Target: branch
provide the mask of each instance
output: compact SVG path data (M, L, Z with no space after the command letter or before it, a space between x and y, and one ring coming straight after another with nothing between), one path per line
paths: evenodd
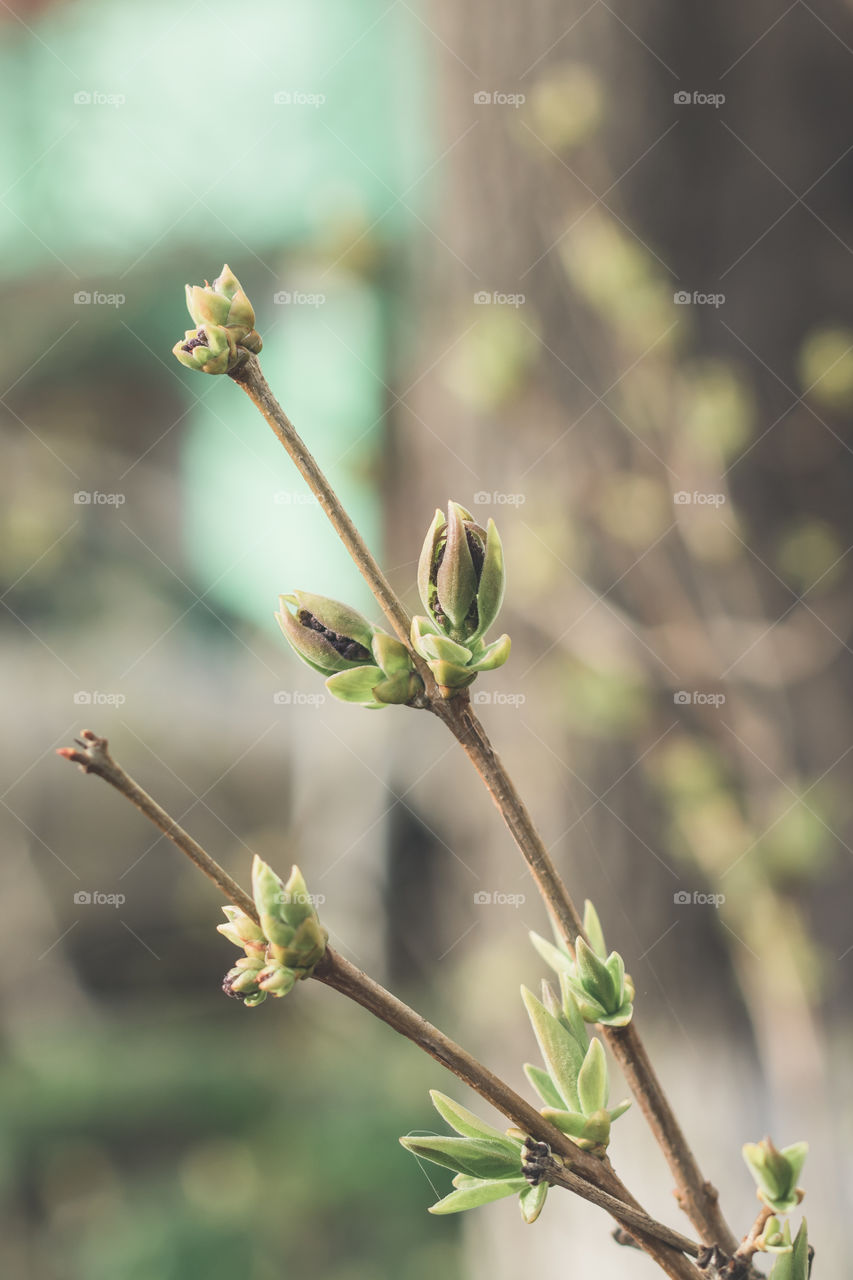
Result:
M313 493L367 583L398 638L410 648L411 618L369 550L331 485L272 392L254 355L248 355L229 375L247 394L273 431ZM427 689L435 690L435 683L425 662L410 649Z
M720 1211L716 1189L704 1179L696 1159L668 1101L633 1021L624 1027L599 1027L619 1065L676 1180L677 1199L705 1244L717 1244L730 1254L738 1243ZM447 724L479 774L523 856L546 903L570 949L584 933L580 915L508 773L493 748L485 730L465 698L457 698L444 703L434 702L429 708Z
M683 1253L699 1254L698 1246L647 1216L616 1176L607 1160L600 1160L581 1150L492 1072L426 1020L329 947L311 976L357 1003L422 1049L508 1118L512 1123L552 1150L578 1173L560 1167L561 1185L608 1211L673 1280L696 1280L698 1273ZM259 917L253 901L231 876L118 765L109 753L107 740L85 730L74 748L60 748L56 754L80 766L84 772L97 774L127 798L214 882L223 894L257 922Z
M115 762L109 753L107 739L98 737L91 730L84 730L79 739L75 739L77 746L57 749L56 754L78 765L84 773L93 773L102 778L123 795L204 872L233 904L259 924L259 918L253 900L228 873Z
M545 1144L532 1143L528 1140L527 1149L533 1153L533 1162L529 1158L525 1165L529 1180L537 1182L545 1179L550 1185L562 1187L580 1195L619 1218L621 1222L642 1230L648 1230L649 1219L644 1214L628 1208L606 1192L596 1188L588 1189L584 1193L578 1190L579 1178L553 1158ZM702 1250L695 1242L675 1231L655 1223L656 1237L681 1252L697 1258ZM630 1244L635 1242L633 1236L629 1235ZM628 1243L620 1236L619 1243Z
M528 865L541 894L570 949L583 933L581 918L521 798L469 704L467 692L448 700L436 696L436 684L426 663L410 648L410 619L327 480L268 386L256 357L250 354L229 376L246 391L288 453L320 503L400 639L407 645L427 690L423 704L447 724L475 766ZM624 1028L601 1028L675 1178L677 1199L705 1244L721 1246L730 1254L738 1243L720 1211L717 1191L704 1177L658 1079L633 1022Z

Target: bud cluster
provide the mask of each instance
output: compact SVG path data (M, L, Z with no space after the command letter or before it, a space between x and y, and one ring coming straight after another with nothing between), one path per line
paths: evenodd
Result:
M298 591L280 597L280 609L276 616L283 633L298 657L314 670L327 677L325 686L335 698L371 709L380 709L389 704L409 704L423 691L423 683L413 666L411 655L401 642L372 624L353 608L334 600L303 591Z
M587 899L584 914L584 928L591 945L580 936L576 942L574 959L562 945L554 945L534 932L529 935L534 946L545 961L559 974L576 1001L582 1017L586 1022L614 1026L625 1026L632 1020L635 987L630 975L625 973L624 961L615 951L608 954L599 918L592 903Z
M173 352L177 359L188 368L210 374L231 373L249 352L257 354L262 349L262 340L254 327L255 317L252 305L227 263L212 285L206 282L204 286L186 286L187 308L197 328L186 331L184 340L175 344Z
M588 1037L583 1015L565 974L560 974L560 997L546 981L542 985L543 1000L539 1001L528 989L522 987L522 997L547 1070L526 1063L525 1073L545 1105L541 1113L583 1149L602 1156L609 1145L611 1124L627 1110L631 1103L624 1101L612 1108L608 1108L609 1086L607 1062L600 1039Z
M451 500L446 515L437 509L421 551L418 570L419 595L428 615L415 617L410 638L417 653L428 663L443 695L452 696L473 682L478 673L502 666L509 657L510 641L508 634L487 645L482 639L499 614L506 585L502 545L493 519L484 530L467 510Z
M803 1195L797 1184L808 1150L808 1144L800 1142L779 1150L768 1137L756 1144L744 1144L743 1156L756 1182L758 1197L775 1213L786 1214L799 1204Z
M249 1008L262 1003L268 995L279 997L286 995L298 980L309 977L324 953L328 935L321 925L300 870L294 866L289 880L284 884L268 865L256 856L252 868L253 896L260 920L260 925L234 906L223 907L228 923L217 926L218 930L245 953L227 973L223 982L224 993L242 1000Z

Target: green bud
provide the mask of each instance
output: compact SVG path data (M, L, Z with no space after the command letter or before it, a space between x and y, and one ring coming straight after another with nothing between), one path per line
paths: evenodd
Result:
M412 660L408 649L400 640L376 628L374 632L371 646L374 659L386 677L412 671Z
M412 621L411 637L412 647L428 663L443 697L451 697L472 683L480 671L493 669L507 660L510 650L509 636L503 636L487 647L476 637L463 644L444 634L431 619L423 616L416 616Z
M502 547L494 522L490 520L486 531L475 522L470 512L451 500L448 504L447 517L438 509L423 544L418 570L418 586L422 602L431 620L442 634L463 644L480 638L494 623L502 603L505 581Z
M575 950L575 962L570 973L563 969L565 988L575 998L579 1010L585 1021L615 1026L627 1025L632 1019L634 989L633 984L624 972L624 963L618 953L613 952L603 961L583 938L578 938Z
M287 994L295 984L296 976L291 970L277 963L268 964L257 976L257 985L263 991L275 997L279 998Z
M176 357L184 366L193 370L211 374L225 374L238 363L236 342L225 327L213 325L207 325L196 329L186 331L184 341L174 345L173 352Z
M263 1003L267 997L267 992L257 989L246 996L243 1002L247 1008L255 1007Z
M769 1218L756 1242L760 1251L777 1254L792 1253L792 1245L789 1222L785 1220L784 1227L780 1222L779 1218L774 1215Z
M282 909L284 893L284 885L271 868L256 855L252 867L252 878L253 896L264 934L268 941L283 947L288 945L293 935L293 930L285 921Z
M588 898L584 904L583 927L593 950L600 959L605 960L608 954L601 923L593 903Z
M768 1280L809 1280L813 1251L808 1243L806 1219L802 1223L789 1252L784 1252L777 1258ZM790 1242L790 1226L785 1223L785 1239Z
M607 1064L602 1045L595 1037L590 1044L577 1078L577 1090L581 1109L586 1116L590 1116L607 1106L609 1090Z
M430 667L439 687L442 696L449 697L471 684L476 677L476 673L471 673L465 668L453 663L440 661L429 663Z
M468 665L468 669L477 672L493 670L505 664L510 655L511 647L511 641L509 635L505 634L489 645L481 646L479 641L475 641L471 661Z
M255 320L253 308L237 279L226 265L212 285L207 283L203 286L186 286L187 306L196 328L186 332L184 341L174 345L173 352L178 360L188 368L211 374L229 373L240 364L248 352L257 354L262 348L261 337L254 328Z
M293 865L290 877L284 887L281 902L282 915L288 924L296 928L308 919L317 920L317 914L310 896L303 876L298 867Z
M576 971L577 978L588 997L598 1002L606 1012L613 1012L618 1006L621 992L616 989L613 977L607 967L606 962L600 959L582 937L578 937L575 947Z
M379 699L374 692L378 685L388 683L380 668L373 665L367 665L350 670L339 672L327 678L325 684L330 693L338 700L359 705L367 709L382 709L386 704Z
M289 944L282 949L282 961L288 966L300 972L300 976L307 976L324 953L328 935L316 918L310 918L303 921L295 931Z
M299 978L308 976L324 953L328 935L321 925L299 868L294 867L286 886L265 862L256 856L253 863L252 874L253 894L271 959L286 968L294 970Z
M236 946L251 950L263 950L266 944L266 940L260 927L247 915L239 909L233 906L226 906L221 909L228 919L228 923L217 926L217 930Z
M802 1194L797 1185L808 1150L808 1143L794 1144L779 1151L768 1137L757 1144L744 1144L743 1156L757 1184L759 1197L776 1213L787 1213L801 1201Z
M423 681L416 671L400 671L393 675L380 681L373 689L374 696L383 704L409 705L424 691Z
M544 1206L550 1185L546 1181L542 1181L538 1185L526 1187L519 1195L519 1201L522 1218L526 1224L531 1225L536 1221Z
M376 629L357 611L339 602L306 592L297 591L280 597L281 609L275 616L286 638L296 653L307 665L325 676L373 664L371 648Z
M239 999L245 999L246 995L256 990L258 976L263 966L263 957L259 962L249 967L239 961L225 976L222 986L225 993Z

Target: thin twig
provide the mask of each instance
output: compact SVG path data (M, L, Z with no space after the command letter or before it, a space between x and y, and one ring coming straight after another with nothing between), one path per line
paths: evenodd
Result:
M84 730L76 741L76 747L60 748L56 754L80 766L83 772L96 774L132 802L140 811L211 879L229 900L259 924L259 919L253 900L228 873L117 764L109 753L107 739L99 737L89 730Z
M696 1159L668 1101L633 1021L623 1028L602 1026L600 1029L620 1066L676 1181L677 1199L705 1244L718 1244L727 1252L732 1252L738 1244L719 1208L717 1191L702 1175ZM580 915L506 769L493 748L483 726L465 697L441 704L435 701L429 708L445 722L477 770L530 869L536 883L568 947L572 950L579 936L585 936Z
M229 376L246 392L285 449L311 490L365 579L383 612L400 640L410 648L411 618L375 559L370 552L327 478L273 394L254 355L249 354ZM412 651L412 655L418 662L418 669L428 689L435 687L428 666Z
M623 1205L608 1193L596 1188L587 1188L584 1198L604 1209L628 1226L648 1230L648 1221L645 1215ZM676 1231L656 1223L656 1235L658 1239L670 1245L675 1249L694 1258L699 1256L701 1246ZM562 1187L577 1194L581 1194L577 1185L581 1180L569 1170L560 1166L556 1161L551 1160L543 1175L551 1185ZM618 1206L619 1214L613 1213Z
M448 725L477 769L532 873L538 887L569 948L583 932L581 918L546 849L530 815L464 694L448 701L436 696L436 686L428 667L410 647L408 615L323 474L270 389L255 357L250 355L230 376L247 392L308 483L398 635L409 648L427 690L424 704ZM675 1178L677 1199L705 1244L719 1244L730 1254L738 1243L721 1212L716 1189L704 1177L653 1068L633 1022L624 1028L601 1028Z
M527 1134L546 1144L577 1172L561 1169L562 1185L610 1212L673 1280L696 1280L698 1273L683 1253L697 1254L698 1246L646 1215L612 1170L609 1163L581 1150L492 1072L417 1013L329 947L311 976L357 1003L422 1049L474 1090ZM217 885L226 897L257 922L258 914L251 898L232 877L119 766L108 750L108 741L84 730L75 748L60 748L57 754L80 766L84 772L96 774L127 798Z

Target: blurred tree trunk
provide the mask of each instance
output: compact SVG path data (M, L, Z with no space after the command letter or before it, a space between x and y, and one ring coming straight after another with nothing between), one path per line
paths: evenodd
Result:
M535 1L523 7L480 0L462 7L436 2L424 14L438 41L441 199L418 248L419 293L432 297L431 340L402 366L396 419L392 540L414 557L434 506L451 496L501 524L511 578L504 624L514 638L511 664L479 685L525 701L482 708L499 750L510 760L576 897L592 896L639 984L643 1025L652 1017L666 1038L658 1047L687 1103L687 1125L725 1185L744 1195L737 1146L778 1119L819 1132L826 1089L817 1003L842 995L836 959L851 942L841 903L850 899L850 806L843 778L851 736L847 547L851 546L849 386L829 384L848 368L850 214L850 12L834 3L792 7L657 3L644 8ZM465 857L482 879L453 868L460 938L475 889L517 889L520 869L487 804L467 798L471 779L446 761L414 789L424 807L465 805ZM521 954L524 933L496 909L474 917L501 975L512 970L503 953ZM714 1083L733 1108L727 1118L697 1115L684 1075ZM755 1036L771 1095L758 1104L759 1075L737 1088ZM834 362L802 345L824 325L839 330ZM724 909L677 905L676 892L725 893ZM679 291L726 297L719 305L673 305ZM529 893L522 924L542 929L542 915ZM745 1228L749 1200L726 1197ZM519 1059L516 1039L501 1049L507 1069ZM717 106L693 99L694 93L726 95ZM524 94L520 108L495 99L498 94ZM516 306L494 295L524 295Z

